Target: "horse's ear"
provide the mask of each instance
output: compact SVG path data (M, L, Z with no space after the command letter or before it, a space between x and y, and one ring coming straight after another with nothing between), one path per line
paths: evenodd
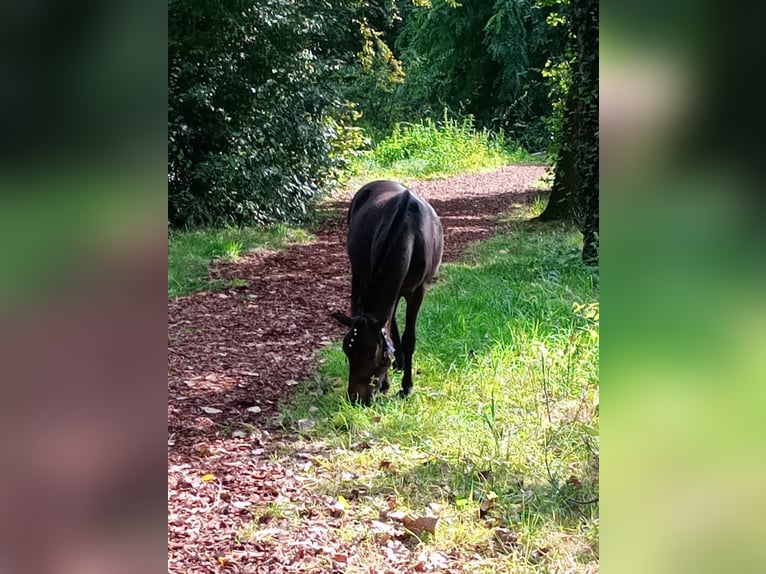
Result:
M334 319L344 326L351 327L352 323L352 319L343 313L339 312L333 312L331 315Z

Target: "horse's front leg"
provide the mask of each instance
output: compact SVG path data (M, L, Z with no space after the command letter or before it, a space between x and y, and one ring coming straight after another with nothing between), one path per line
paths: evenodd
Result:
M416 322L419 311L422 304L425 292L425 286L421 285L406 300L406 323L404 332L402 338L402 346L404 358L404 373L402 381L402 388L400 392L400 396L407 396L411 393L413 385L412 378L412 359L416 342Z

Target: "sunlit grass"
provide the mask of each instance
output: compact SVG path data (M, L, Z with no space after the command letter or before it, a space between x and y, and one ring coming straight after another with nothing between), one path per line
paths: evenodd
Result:
M183 231L171 231L168 235L168 297L177 297L201 290L219 288L223 286L220 281L211 281L208 271L209 265L214 259L235 260L253 248L271 249L280 249L292 243L307 241L310 236L306 230L277 225L267 228L239 228L207 229Z
M478 553L483 560L471 562L467 571L488 572L511 566L514 571L593 571L598 559L598 304L593 275L579 260L579 236L573 228L514 222L509 233L482 244L459 263L447 265L427 295L419 320L414 395L405 400L381 396L370 408L352 407L344 399L347 363L337 343L321 353L322 366L315 380L306 384L280 417L286 426L299 419L312 418L318 422L307 434L336 448L324 464L335 478L319 486L328 495L353 499L353 511L363 514L393 498L400 509L421 514L430 503L440 504L440 526L423 544L444 552ZM497 528L510 529L517 538L512 554L504 551L494 539ZM395 392L400 378L398 374L391 385Z
M351 168L357 178L385 178L389 179L418 178L423 179L443 177L466 173L476 173L499 168L505 165L538 162L530 154L505 138L502 133L494 134L486 130L476 130L470 117L460 121L446 118L437 124L430 120L409 124L397 124L392 134L378 143L372 151L360 155Z

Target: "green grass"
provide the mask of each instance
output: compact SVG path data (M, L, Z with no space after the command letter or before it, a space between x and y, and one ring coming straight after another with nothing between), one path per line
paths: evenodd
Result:
M207 229L187 231L170 231L168 237L168 298L177 297L197 291L225 287L224 282L211 280L208 273L209 264L214 260L235 260L255 248L274 250L283 248L291 243L307 241L310 236L306 230L277 225L266 228L249 228Z
M435 123L431 120L396 125L392 134L379 142L371 152L360 155L353 165L352 170L356 177L365 179L376 178L387 178L391 179L412 178L428 179L467 173L475 173L498 168L508 164L535 163L534 157L504 138L503 133L493 134L486 130L476 130L470 117L460 121L445 118L442 122Z
M370 408L350 406L345 399L346 361L337 343L322 351L320 371L312 382L306 382L292 402L283 409L280 422L289 427L298 419L316 419L316 425L303 434L330 445L324 465L333 478L317 486L322 492L351 501L350 516L363 520L394 500L399 509L422 515L429 504L438 503L440 520L435 535L421 539L426 548L465 555L467 572L595 571L598 559L598 305L593 274L579 262L579 236L573 228L509 222L508 233L478 246L461 263L445 265L436 284L429 290L419 319L413 396L405 400L381 396ZM496 542L499 527L510 530L517 539L513 551ZM397 373L391 388L395 393L401 377ZM370 547L370 564L376 549Z

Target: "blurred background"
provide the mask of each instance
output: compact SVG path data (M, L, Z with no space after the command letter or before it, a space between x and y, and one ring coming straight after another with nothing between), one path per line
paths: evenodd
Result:
M0 455L4 466L0 483L0 572L160 572L166 562L165 488L166 252L166 6L147 2L26 2L11 0L0 4L0 333Z
M766 397L766 325L764 227L758 220L764 185L759 176L764 107L752 77L764 53L759 31L764 5L703 2L609 2L601 2L600 87L603 339L602 370L602 565L605 572L757 572L766 568L766 550L761 542L766 531L764 482L766 467L763 444Z

